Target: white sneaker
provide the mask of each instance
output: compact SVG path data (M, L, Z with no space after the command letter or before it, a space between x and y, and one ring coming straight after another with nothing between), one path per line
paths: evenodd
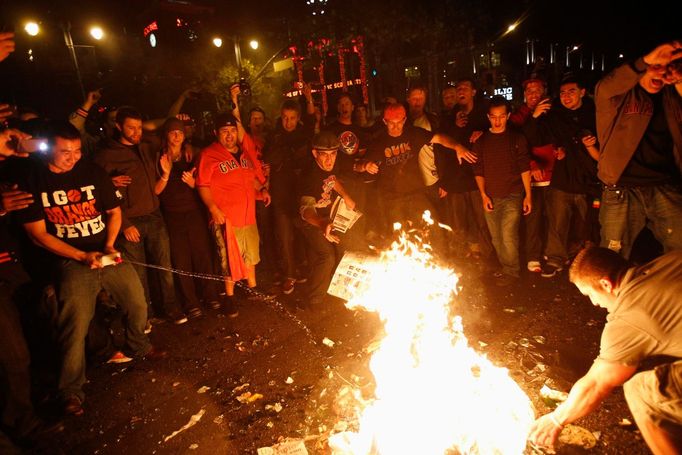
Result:
M535 273L539 273L542 271L542 267L540 262L538 261L530 261L527 263L527 267L529 271Z

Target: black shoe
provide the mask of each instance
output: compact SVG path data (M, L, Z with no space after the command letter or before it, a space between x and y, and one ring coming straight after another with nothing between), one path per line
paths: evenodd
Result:
M547 278L551 278L555 276L560 273L563 269L563 267L554 265L552 264L547 263L542 267L541 276L542 277Z
M24 423L20 431L16 435L16 437L21 443L33 445L64 430L64 426L61 421L53 422L47 422L38 417L34 416Z
M498 277L496 277L494 282L496 286L501 287L506 287L511 285L517 282L518 278L510 275L504 274L502 276Z
M188 318L191 319L195 319L199 318L203 316L203 314L202 310L198 307L193 307L195 308L191 308L188 312Z
M148 353L143 356L144 360L148 360L153 361L162 360L168 358L168 352L157 348L156 347L152 347L152 348Z
M81 416L84 414L84 410L82 406L82 401L77 395L72 395L64 400L63 407L64 414L68 415L77 416Z
M226 315L231 318L235 318L238 317L239 313L234 296L226 296L225 298L223 307Z
M186 323L188 320L187 316L179 310L171 311L168 315L168 320L172 322L176 325L180 325Z
M208 305L211 309L215 310L219 310L222 306L222 303L218 300L211 300Z

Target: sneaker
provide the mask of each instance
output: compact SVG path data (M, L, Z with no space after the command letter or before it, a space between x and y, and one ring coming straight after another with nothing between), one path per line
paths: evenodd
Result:
M188 320L187 316L185 314L178 310L174 311L173 311L168 314L168 319L174 323L176 325L181 325L187 322Z
M145 326L144 333L148 335L149 334L151 333L152 329L152 325L150 320L147 320Z
M282 286L282 292L287 295L291 294L294 290L295 285L297 281L296 279L292 278L287 278L284 282Z
M529 261L527 264L527 269L531 272L535 273L539 273L542 272L542 266L540 262L538 261Z
M218 310L222 307L222 303L218 300L213 300L209 302L209 307L214 310Z
M195 319L199 318L203 316L203 313L201 309L197 307L193 307L195 308L191 308L188 312L188 318L191 319Z
M563 267L547 263L542 267L541 276L545 278L551 278L555 276L560 273L563 269Z
M70 395L69 397L64 400L63 406L63 410L66 415L78 416L82 416L84 414L84 410L82 406L82 400L78 396L74 395Z
M120 351L116 351L109 359L106 363L112 363L114 364L125 363L129 362L133 360L132 358L128 357Z
M239 313L235 300L234 296L226 296L224 306L226 315L231 318L236 318L239 314Z

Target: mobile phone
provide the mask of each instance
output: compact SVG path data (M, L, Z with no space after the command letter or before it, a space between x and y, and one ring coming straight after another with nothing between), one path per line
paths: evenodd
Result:
M110 265L114 265L118 264L122 262L121 254L117 252L118 253L113 253L105 255L102 256L100 260L102 264L103 268Z
M43 153L47 152L48 148L47 139L31 138L33 139L22 139L18 141L18 152L31 153L39 152Z

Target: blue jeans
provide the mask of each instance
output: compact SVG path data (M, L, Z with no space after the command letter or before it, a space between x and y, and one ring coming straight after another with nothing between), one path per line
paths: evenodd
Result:
M520 273L519 256L519 227L522 210L522 202L523 196L519 193L515 193L502 198L492 198L493 208L491 212L485 211L485 218L492 238L492 242L502 268L502 273L515 277L519 277Z
M147 308L141 283L133 267L125 263L100 269L91 269L86 265L73 260L63 260L60 267L59 283L57 293L59 301L58 328L58 343L61 349L62 361L59 383L60 394L64 398L74 395L84 399L82 387L85 382L85 340L90 322L94 314L97 295L102 288L109 293L116 304L121 308L126 320L126 351L137 356L143 356L152 349L144 330L147 318Z
M663 246L665 252L682 248L682 193L678 187L671 185L661 185L646 187L608 187L603 190L599 218L601 225L601 245L619 253L625 258L629 257L633 243L642 229L647 226L651 229L655 237Z
M136 243L128 241L121 232L117 241L117 246L123 254L125 259L142 263L148 263L169 268L171 267L170 243L166 227L160 212L156 211L151 214L130 219L131 223L137 228L140 234L141 241ZM176 300L172 272L158 271L155 275L158 279L161 297L161 309L167 315L181 310ZM142 284L146 301L151 302L146 268L138 265L133 265Z
M546 208L548 224L547 229L547 241L545 251L548 264L560 268L565 265L569 257L568 247L569 243L569 236L572 226L576 227L578 237L581 242L589 240L587 218L588 206L586 194L571 193L549 187L546 197Z

